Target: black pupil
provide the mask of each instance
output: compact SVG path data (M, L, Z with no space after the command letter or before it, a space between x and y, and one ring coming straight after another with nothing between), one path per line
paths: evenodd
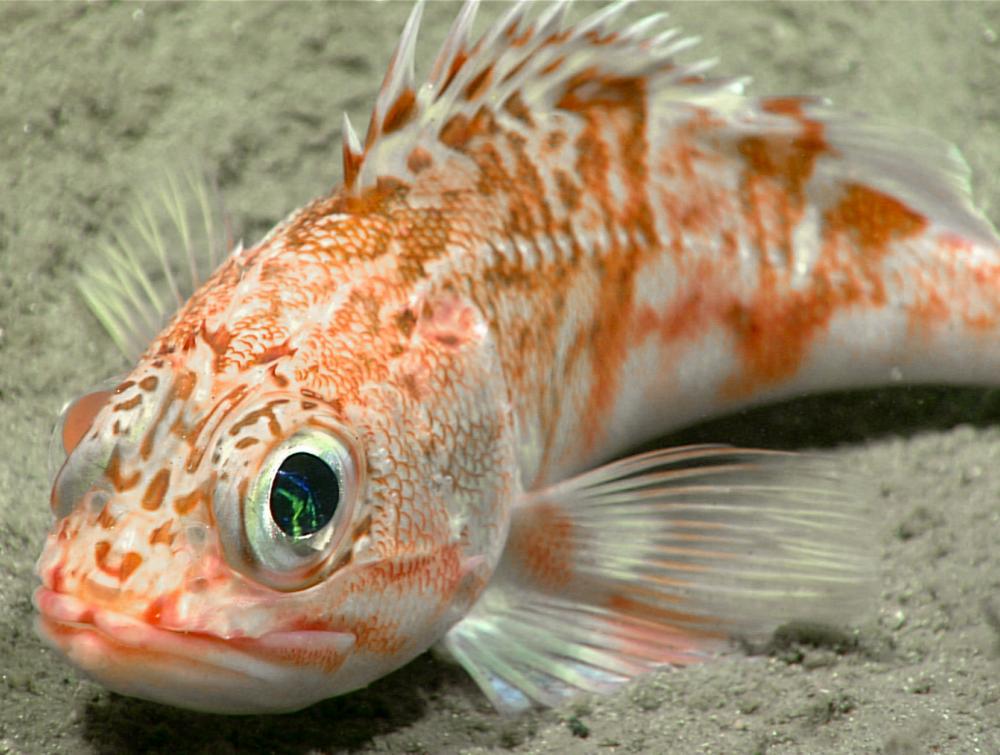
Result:
M284 533L294 538L305 537L318 531L331 521L337 509L340 493L337 475L325 461L309 453L296 453L287 457L278 469L270 491L270 509L273 520Z

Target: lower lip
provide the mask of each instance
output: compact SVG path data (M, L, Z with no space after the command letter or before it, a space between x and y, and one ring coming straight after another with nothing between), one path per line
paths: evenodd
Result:
M39 613L35 626L42 639L86 674L117 693L191 709L219 713L250 713L283 712L300 709L324 697L344 692L335 683L336 669L348 656L356 641L354 634L323 631L272 632L257 638L225 639L197 632L177 632L157 628L139 620L90 606L77 599L40 586L32 598ZM317 653L329 659L324 669L296 664L294 656L315 658Z

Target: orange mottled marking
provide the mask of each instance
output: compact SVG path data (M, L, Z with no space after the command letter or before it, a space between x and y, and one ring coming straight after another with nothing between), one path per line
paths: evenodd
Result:
M793 248L792 230L802 218L806 202L805 185L812 176L818 157L834 152L825 139L823 124L804 116L801 101L792 98L779 98L763 102L763 110L797 119L801 125L800 133L792 140L783 135L746 137L737 146L746 166L741 192L747 220L753 232L755 245L762 253L771 248L778 248L784 253L786 260L790 260Z
M210 503L210 494L208 485L204 484L187 493L176 497L173 504L175 510L179 515L184 516L188 514L197 506L203 503L207 505ZM214 485L214 474L213 476L213 487Z
M264 406L259 409L250 412L232 426L229 431L230 435L237 435L245 428L253 425L259 420L263 418L267 420L268 429L272 436L277 437L281 436L281 427L274 413L274 407L288 403L289 399L276 399L269 402Z
M405 126L414 116L416 112L415 107L415 94L412 89L405 89L397 98L387 112L382 125L382 130L384 134L389 134Z
M110 512L110 506L105 505L101 510L96 520L97 524L104 529L109 530L115 526L117 520Z
M347 655L336 653L330 650L304 647L276 647L272 646L262 647L255 641L250 639L237 638L226 641L230 646L237 648L243 647L254 656L275 663L286 665L319 670L327 674L334 674L346 660Z
M115 411L128 411L133 409L140 405L142 401L142 396L138 394L129 399L113 405L112 410Z
M152 600L143 613L143 618L146 623L152 626L160 626L162 622L164 614L169 614L175 609L177 602L177 596L174 592L159 596Z
M144 509L152 511L157 509L161 506L167 491L169 485L170 473L168 469L160 469L148 484L142 498L141 504Z
M382 620L374 616L369 616L364 619L351 623L348 630L356 636L356 647L377 654L390 656L396 654L406 646L407 638L399 633L398 622Z
M468 100L476 99L491 85L492 81L493 66L489 65L483 69L470 80L463 91L463 96Z
M433 166L433 159L429 151L421 147L416 147L410 153L407 158L407 168L415 174L418 174Z
M724 322L733 334L743 371L728 380L723 387L723 395L734 398L746 396L762 386L772 385L796 375L817 337L826 331L833 315L849 306L880 306L887 298L881 262L891 242L903 241L923 232L927 220L895 199L876 190L856 184L848 184L838 203L824 212L821 257L809 285L799 290L794 290L778 270L764 265L756 294L747 302L733 302L724 313Z
M105 475L117 493L121 493L126 492L136 486L139 482L141 478L140 472L136 471L128 475L124 474L121 468L120 450L116 447L112 453L105 471Z
M180 370L177 374L175 381L174 388L177 397L181 400L188 400L192 393L197 382L197 375L193 372L189 370Z
M508 544L509 554L539 586L549 589L563 589L572 581L574 574L573 563L576 552L576 546L573 539L574 527L570 518L553 505L543 503L534 506L515 517L512 523Z
M140 554L134 551L129 551L123 557L119 570L119 579L123 581L127 580L132 573L142 565L143 558Z
M652 209L648 197L646 85L643 79L595 75L587 70L573 78L557 106L580 115L586 123L576 141L577 159L575 174L585 192L599 201L608 224L628 229L631 238L628 247L601 251L599 272L602 282L594 304L596 315L590 332L589 353L592 375L590 399L581 426L586 434L584 447L593 448L599 440L607 414L617 398L621 367L626 357L629 314L633 304L635 277L643 257L657 241ZM627 198L623 204L615 201L609 182L612 174L618 175L624 183Z
M140 447L140 457L145 461L149 459L152 453L156 434L172 404L176 400L185 401L189 399L197 382L197 376L191 370L179 370L169 394L160 407L156 417L146 432Z
M847 184L840 202L824 214L825 237L829 239L841 234L851 237L861 253L874 256L885 252L889 243L912 237L924 231L929 223L924 216L912 210L895 198L874 189L858 184Z
M166 522L153 530L149 539L149 544L152 546L158 544L164 544L168 546L172 545L175 536L172 531L172 522Z
M108 563L108 559L112 546L110 542L103 540L95 544L95 562L98 568L103 572L122 581L126 580L142 563L143 559L141 555L133 551L126 552L117 566Z

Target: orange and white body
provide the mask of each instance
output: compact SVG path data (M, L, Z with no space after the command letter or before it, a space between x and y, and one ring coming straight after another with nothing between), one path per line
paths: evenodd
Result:
M660 28L660 15L619 30L616 5L570 27L557 3L531 21L522 5L473 45L467 38L477 4L463 7L425 85L415 84L412 58L421 7L412 14L389 69L363 145L345 122L343 186L296 212L251 249L237 248L145 346L128 378L69 407L62 431L68 458L53 485L54 527L38 565L40 633L75 664L116 691L208 711L289 711L370 683L441 640L502 709L559 702L582 690L609 689L651 668L702 659L726 639L796 618L842 619L866 601L871 578L863 494L823 460L721 447L687 447L594 466L688 421L791 394L899 381L954 380L993 383L1000 372L1000 240L968 201L966 170L957 154L931 136L843 116L808 98L746 98L739 80L707 78L702 65L676 62L688 41ZM93 276L95 308L122 342L154 307L134 304L150 277L121 271Z

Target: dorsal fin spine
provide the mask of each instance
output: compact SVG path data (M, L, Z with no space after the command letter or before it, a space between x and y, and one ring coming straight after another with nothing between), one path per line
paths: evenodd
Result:
M415 76L414 67L415 47L425 0L419 0L414 5L392 57L375 105L366 135L365 148L368 149L383 132L386 118L405 97L408 91L412 97Z
M435 89L443 83L454 60L468 49L469 37L479 4L477 0L466 0L451 27L433 64L428 80L433 84Z
M349 187L353 185L359 171L363 157L363 149L347 113L343 112L342 129L343 179L345 186Z

